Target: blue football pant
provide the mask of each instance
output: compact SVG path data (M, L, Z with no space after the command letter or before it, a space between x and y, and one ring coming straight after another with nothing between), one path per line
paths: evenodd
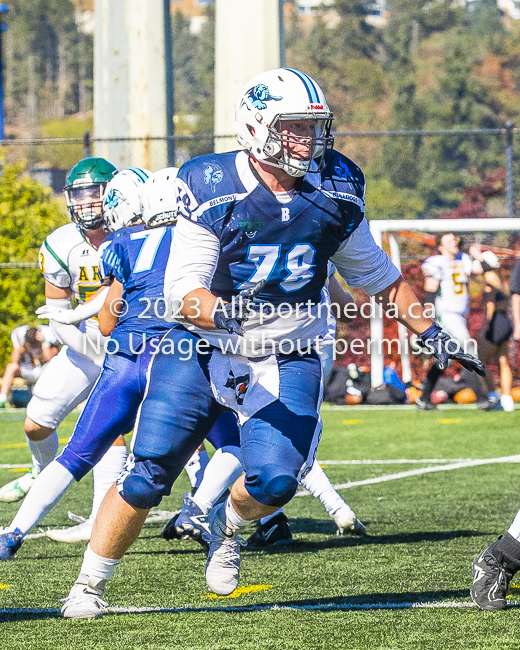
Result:
M158 338L148 341L140 354L126 355L120 353L112 355L107 354L102 371L77 422L71 437L57 460L79 481L98 463L119 435L130 432L134 427L137 414L145 393L147 380L146 375L154 350L158 343ZM227 412L215 425L208 435L209 442L217 448L227 444L239 445L239 437L237 421L234 414Z
M150 368L147 392L142 404L132 443L132 451L125 470L118 481L118 488L122 497L136 508L145 509L158 506L163 496L169 495L173 484L188 460L209 432L224 408L214 398L211 388L208 366L213 352L195 354L189 359L184 360L163 350L178 348L179 339L190 339L193 350L198 337L184 330L169 331L164 338ZM279 397L249 418L242 428L240 436L243 462L246 472L245 485L250 495L263 505L280 506L288 502L297 490L299 473L306 462L310 470L313 459L308 456L315 453L321 424L317 410L321 396L321 364L316 351L304 354L296 353L278 356Z

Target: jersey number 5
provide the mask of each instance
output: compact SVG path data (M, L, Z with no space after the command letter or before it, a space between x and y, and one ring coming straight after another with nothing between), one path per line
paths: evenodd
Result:
M455 286L454 293L458 295L462 294L464 291L464 283L459 280L461 276L461 273L454 273L452 278Z
M312 269L316 250L309 244L295 244L287 254L285 260L285 268L290 274L278 284L282 290L287 293L296 291L304 287L315 275ZM262 280L269 280L280 257L281 251L281 245L260 245L252 244L248 249L246 260L255 264L257 268L251 277L236 287L241 290L248 287Z

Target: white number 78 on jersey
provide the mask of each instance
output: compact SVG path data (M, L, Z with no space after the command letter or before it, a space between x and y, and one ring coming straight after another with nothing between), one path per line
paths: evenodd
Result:
M290 273L279 285L282 290L287 293L296 291L304 287L315 275L312 269L316 250L309 244L295 244L287 254L285 260L285 269ZM269 281L281 254L281 245L267 245L251 244L248 248L246 261L253 262L256 266L256 270L248 280L240 284L237 289L248 288L262 280Z

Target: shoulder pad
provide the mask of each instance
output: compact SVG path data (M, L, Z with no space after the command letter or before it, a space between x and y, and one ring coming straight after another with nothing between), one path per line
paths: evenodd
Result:
M321 173L321 180L322 184L340 191L349 191L353 192L358 196L363 197L365 190L365 178L361 169L351 160L339 152L333 150L328 152L325 166Z
M363 215L365 210L365 178L363 173L358 166L345 156L334 150L327 154L327 160L324 168L321 173L321 191L334 200L355 204Z
M72 248L77 245L82 243L86 243L84 237L78 228L75 223L70 223L58 228L47 236L45 241L58 257L60 257L65 263Z
M236 202L248 194L239 178L235 164L236 155L240 152L231 152L223 154L211 154L197 157L189 161L182 166L177 177L178 199L179 214L194 221L199 221L203 214L214 208L219 208L219 215L222 210L226 210L230 203Z

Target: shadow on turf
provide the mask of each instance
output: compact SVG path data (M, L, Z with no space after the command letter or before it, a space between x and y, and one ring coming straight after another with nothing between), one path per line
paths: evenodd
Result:
M213 612L224 613L242 613L258 611L272 611L285 608L306 609L315 611L346 610L355 611L362 610L409 609L422 603L432 603L464 598L469 598L469 590L443 590L441 591L393 593L376 593L357 596L296 600L277 602L267 602L244 605L231 605L221 604L213 606L197 607L174 607L142 612L106 612L104 616L129 615L209 613ZM8 608L0 612L0 622L13 622L31 620L42 620L54 618L59 618L59 609L34 609Z
M245 550L264 551L276 553L289 553L314 552L325 549L364 545L385 544L406 544L428 542L441 542L458 538L487 537L489 533L480 531L462 530L438 531L424 531L405 533L399 533L387 535L368 535L364 537L351 535L335 536L335 526L327 521L320 522L314 519L300 518L290 520L290 525L293 535L304 534L313 534L330 535L330 537L316 541L294 538L291 544L271 546L249 546Z

